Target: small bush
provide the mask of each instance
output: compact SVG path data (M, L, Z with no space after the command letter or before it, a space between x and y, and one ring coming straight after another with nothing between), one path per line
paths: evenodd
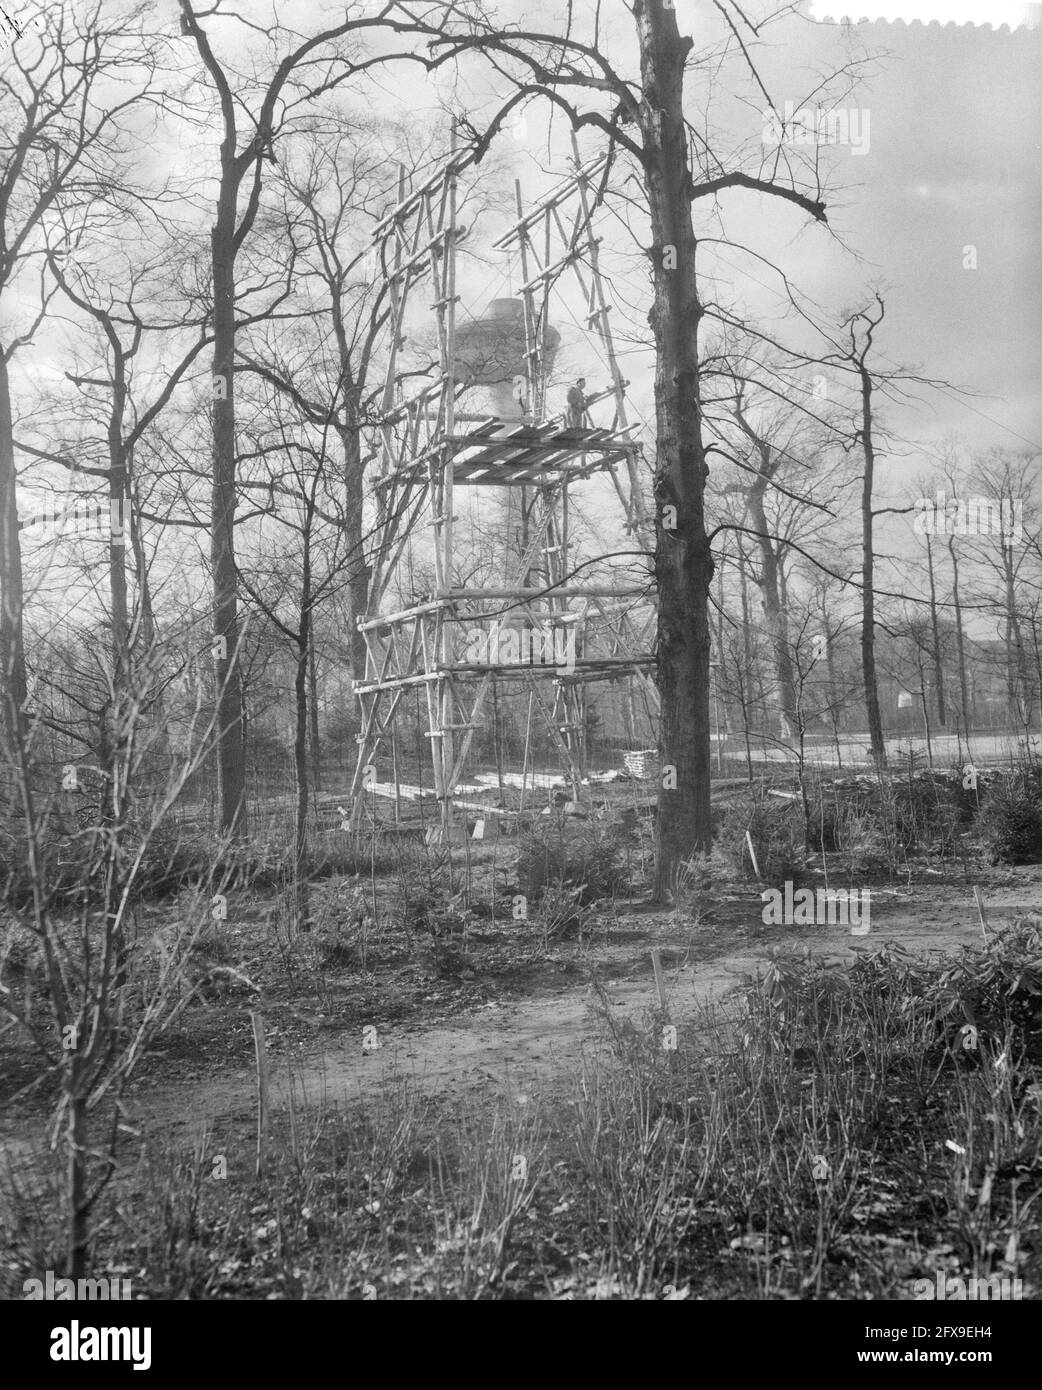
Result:
M1042 768L1020 768L993 786L986 796L981 812L980 827L983 842L991 863L1030 864L1042 862Z
M581 905L582 888L548 883L539 902L537 921L547 945L554 940L577 935L581 938L591 916L592 907Z
M808 794L808 802L810 810L809 827L811 847L818 852L837 852L845 847L847 824L846 807L834 797L828 797L823 786Z
M183 831L177 825L168 822L159 824L148 837L134 882L135 892L143 898L160 898L174 894L207 876L214 849L213 843L199 835ZM136 847L128 847L132 863L137 851Z
M624 830L614 822L557 815L539 818L521 837L517 870L518 890L534 903L550 891L571 890L577 906L586 906L625 891L629 884L624 866Z
M916 958L894 944L860 955L847 971L808 953L772 951L767 972L746 990L749 1002L765 1000L796 1039L838 1038L837 1019L853 1011L863 1020L879 1020L877 1034L896 1055L901 1035L924 1036L947 1049L959 1044L967 1026L975 1029L974 1048L980 1036L1033 1058L1042 1055L1042 918L1026 917L995 933L983 947L963 947L955 956ZM927 1026L927 1034L920 1035L915 1020Z
M921 772L893 785L889 806L898 843L907 850L934 849L942 856L951 855L959 831L972 819L973 808L969 793L962 787L962 780L930 772Z
M927 992L946 1025L945 1039L950 1044L967 1024L1000 1045L1010 1044L1036 1062L1042 1061L1042 917L1027 916L1000 930L981 948L964 947L960 953L943 964Z
M751 837L762 882L780 888L787 880L796 885L806 880L806 830L801 807L797 802L757 795L741 797L728 808L719 835L718 846L740 876L756 881L757 877L749 856L747 834Z

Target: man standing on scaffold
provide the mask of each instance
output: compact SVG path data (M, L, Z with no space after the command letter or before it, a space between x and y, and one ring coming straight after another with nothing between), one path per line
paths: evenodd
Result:
M584 388L587 380L581 376L567 392L567 424L569 428L580 429L586 425L586 398Z

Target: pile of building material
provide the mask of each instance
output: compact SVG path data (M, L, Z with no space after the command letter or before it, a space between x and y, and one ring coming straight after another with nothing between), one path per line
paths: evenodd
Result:
M639 780L649 780L656 779L659 775L659 757L656 749L645 749L626 752L623 757L624 768L631 776Z

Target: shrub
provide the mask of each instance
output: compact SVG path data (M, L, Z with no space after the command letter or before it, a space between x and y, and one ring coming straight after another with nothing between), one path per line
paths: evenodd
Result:
M751 837L762 882L779 887L788 881L798 884L806 880L806 830L801 807L798 802L754 794L742 796L727 809L719 835L718 845L738 874L755 881L757 877L750 860L747 836Z
M927 992L945 1023L945 1040L951 1044L967 1023L1002 1047L1009 1040L1016 1052L1022 1049L1033 1061L1042 1060L1042 918L1035 916L1021 918L994 934L985 946L978 948L964 947L956 957L946 960Z
M540 899L536 921L542 933L547 947L552 940L578 935L580 939L591 918L592 907L581 905L582 886L573 887L551 883L546 886Z
M878 867L886 861L886 850L891 838L880 827L879 786L863 778L852 778L823 780L808 788L809 840L811 850L817 853L840 854L844 855L846 871L852 875L861 875Z
M1042 862L1042 769L1031 767L1016 770L992 787L986 796L981 812L980 825L983 842L991 863L1028 864Z
M887 1039L896 1058L902 1034L906 1043L918 1033L915 1020L925 1023L933 1042L949 1049L961 1047L967 1025L981 1038L1037 1060L1042 1051L1042 918L1028 916L993 934L983 947L964 947L954 956L914 957L895 944L860 954L848 971L807 952L772 950L766 973L744 989L749 1006L768 1002L776 1020L795 1040L838 1039L837 1018L853 1013L862 1020L866 1047L870 1030ZM866 1026L871 1019L878 1023L874 1030Z
M972 819L973 807L970 794L963 788L961 777L955 778L942 773L921 772L893 785L890 807L897 840L907 850L935 848L942 857L951 854L960 829Z
M207 876L214 851L213 842L196 833L187 832L168 820L155 827L148 838L134 882L135 892L143 897L157 898L177 893L193 882L198 882ZM128 845L127 850L132 862L137 852L137 845Z
M834 796L828 797L823 786L808 792L810 845L817 852L834 852L843 848L847 829L846 807Z
M615 822L598 819L586 820L559 814L540 818L521 835L517 871L518 890L534 903L551 890L573 890L576 906L585 906L625 891L629 883L623 862L625 849L625 831Z

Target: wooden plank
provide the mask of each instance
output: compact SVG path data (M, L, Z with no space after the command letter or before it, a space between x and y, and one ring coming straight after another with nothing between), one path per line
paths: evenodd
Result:
M483 429L463 435L447 436L444 442L458 456L470 448L482 450L482 457L488 451L526 453L556 453L562 451L580 453L609 449L631 452L638 447L634 441L602 427L583 429L561 429L555 426L548 426L541 429L522 427L502 434L488 433Z
M486 816L510 816L517 813L510 809L458 798L454 795L451 802L455 808L478 812Z
M564 180L542 201L531 211L516 221L509 230L493 243L493 249L510 249L515 242L530 236L531 229L546 217L550 210L572 195L578 181L583 179L590 180L602 167L607 155L600 155L591 160L573 175Z
M385 690L393 690L401 687L435 681L442 679L442 673L435 671L409 676L392 676L382 680L370 682L354 682L353 693L359 695L378 693Z
M502 779L504 784L516 789L537 787L547 790L566 787L567 782L564 776L559 774L547 774L529 773L525 776L519 773L503 772ZM475 774L475 780L486 786L498 786L499 781L498 774Z
M400 784L398 789L402 798L411 801L435 798L435 793L432 789L406 784ZM385 798L393 799L395 795L395 787L393 783L374 783L362 788L363 791L368 791Z
M463 588L453 589L440 596L458 600L522 600L548 598L586 598L607 597L612 598L635 597L647 597L649 586L628 586L608 587L601 585L564 585L550 589L542 588Z
M365 632L387 627L391 627L417 617L434 611L446 605L447 599L435 599L413 607L384 615L379 615L365 619L359 619L357 625L360 631Z

